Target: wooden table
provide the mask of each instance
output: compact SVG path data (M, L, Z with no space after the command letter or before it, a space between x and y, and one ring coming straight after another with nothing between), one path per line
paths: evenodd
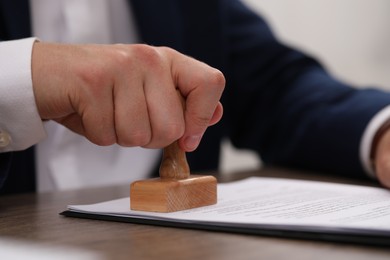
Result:
M301 240L282 238L257 236L153 226L63 217L58 214L66 209L67 204L89 204L127 196L130 188L126 186L37 194L24 194L0 197L0 237L14 239L21 239L34 242L47 247L60 245L75 247L92 251L101 254L109 259L274 259L317 259L351 259L355 260L364 259L390 259L390 249L370 246ZM347 183L355 183L375 186L377 184L361 180L355 180L311 173L289 171L281 169L265 169L258 171L239 173L219 178L222 182L254 175L262 176L285 177Z

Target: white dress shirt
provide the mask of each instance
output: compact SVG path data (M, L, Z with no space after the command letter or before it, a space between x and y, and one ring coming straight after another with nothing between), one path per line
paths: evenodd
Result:
M86 139L72 132L66 128L54 122L47 122L45 126L48 137L37 146L38 190L43 191L58 189L66 189L114 184L130 183L135 180L145 178L155 165L160 153L158 150L135 148L125 148L115 145L104 147L97 146L91 143ZM33 0L31 4L33 35L44 41L74 43L96 43L100 44L119 43L137 43L138 37L134 22L131 16L131 9L126 0Z
M30 38L31 39L3 42L0 43L0 129L0 152L5 152L25 149L35 144L43 139L45 135L41 120L36 107L32 86L31 71L31 59L32 45L36 39Z
M136 148L123 148L117 145L106 147L100 147L92 144L84 138L53 122L44 123L47 135L44 141L45 131L36 109L32 88L31 75L31 51L34 38L0 43L0 109L1 113L0 124L0 152L4 152L24 149L39 142L37 149L38 155L38 187L41 192L56 189L66 189L122 183L129 183L136 179L144 178L159 158L159 151L155 150ZM125 0L31 0L33 35L44 41L75 43L135 43L138 39L136 28L131 15L131 8ZM361 162L369 175L374 176L369 156L373 136L384 121L390 118L390 105L378 113L369 123L362 137L360 149Z

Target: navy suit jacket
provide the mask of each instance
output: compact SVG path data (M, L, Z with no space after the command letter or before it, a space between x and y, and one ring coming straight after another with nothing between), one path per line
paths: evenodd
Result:
M382 108L390 103L390 94L372 89L357 90L333 78L312 58L277 41L264 20L237 0L166 0L162 1L146 0L131 0L142 41L147 44L169 46L218 68L226 75L227 83L222 99L224 107L224 116L221 122L208 129L198 150L187 155L192 171L216 170L220 155L220 143L223 138L229 138L236 147L256 151L266 164L270 164L346 174L363 175L363 170L359 158L359 147L362 134L369 120ZM0 38L4 40L15 39L30 36L30 19L27 0L15 0L11 1L0 1ZM0 176L6 176L9 154L0 154Z

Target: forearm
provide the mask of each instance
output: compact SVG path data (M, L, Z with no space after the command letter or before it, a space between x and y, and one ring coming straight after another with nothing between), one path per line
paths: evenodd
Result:
M257 150L265 163L299 167L309 169L364 176L365 172L362 166L359 152L361 140L366 127L375 114L390 103L390 94L373 89L356 89L337 80L326 72L317 61L306 55L290 48L277 41L263 20L243 7L239 12L232 12L228 29L229 42L230 72L227 76L229 84L226 92L230 92L224 101L226 105L225 121L229 123L230 135L234 144L239 147Z

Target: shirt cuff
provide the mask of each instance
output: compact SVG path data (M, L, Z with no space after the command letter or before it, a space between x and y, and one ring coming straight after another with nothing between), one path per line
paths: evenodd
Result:
M46 137L46 133L44 129L43 124L38 112L33 91L31 65L33 43L38 40L35 38L20 39L22 40L6 41L0 42L0 54L1 52L0 66L0 152L5 152L21 150L25 149L37 143Z
M376 178L376 176L370 156L374 136L383 124L390 119L390 105L384 108L377 113L370 121L367 126L363 134L360 146L360 157L363 167L368 175L373 178Z

